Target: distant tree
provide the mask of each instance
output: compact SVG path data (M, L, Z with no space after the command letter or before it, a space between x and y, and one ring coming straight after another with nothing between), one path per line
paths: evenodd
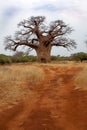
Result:
M57 56L51 56L51 61L57 61Z
M39 63L40 62L50 62L50 56L51 50L53 46L60 46L68 49L72 47L76 48L76 44L74 40L72 40L67 37L66 36L72 32L72 28L67 25L61 20L57 20L53 22L51 22L48 26L44 24L45 20L45 17L43 16L39 16L35 17L31 17L27 20L24 20L17 25L20 27L19 31L16 32L14 38L11 37L13 36L7 36L5 39L5 49L10 49L15 51L19 46L27 46L29 50L30 49L34 49L36 51Z
M73 54L71 56L73 60L79 61L84 62L82 61L87 60L87 53L81 52Z
M18 51L12 56L17 57L21 57L25 55L25 53L21 51Z
M0 64L8 64L6 63L10 64L12 62L10 57L3 54L0 54Z

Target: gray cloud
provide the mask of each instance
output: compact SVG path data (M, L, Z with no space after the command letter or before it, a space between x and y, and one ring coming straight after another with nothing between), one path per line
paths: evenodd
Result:
M82 43L86 39L84 39L87 32L87 26L86 28L87 22L86 24L87 18L87 1L85 0L66 0L42 0L44 1L38 0L25 0L27 1L21 0L6 0L8 1L3 0L1 4L0 5L0 30L1 30L0 42L2 43L2 47L3 45L3 41L2 39L5 37L4 36L8 34L8 33L13 34L13 30L15 30L15 26L23 19L27 18L34 15L34 16L39 15L44 15L46 16L48 21L53 21L57 19L62 19L67 24L69 23L75 30L72 35L73 39L75 39L78 45L77 51L84 51L84 47ZM4 52L4 50L1 51ZM62 52L61 50L60 52Z
M10 6L11 7L7 7L3 12L3 16L12 17L13 16L21 10L19 8Z
M58 8L51 4L45 4L34 8L31 8L38 11L43 10L45 10L50 12L53 11L51 12L58 10Z

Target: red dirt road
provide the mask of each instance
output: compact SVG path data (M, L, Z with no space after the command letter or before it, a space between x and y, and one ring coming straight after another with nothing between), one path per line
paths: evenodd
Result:
M80 72L81 68L79 67L67 67L61 66L63 67L53 66L39 65L39 66L45 73L45 78L43 82L40 85L34 86L28 89L31 89L31 94L27 95L23 100L17 102L16 105L14 102L12 105L8 106L0 112L0 130L87 130L87 91L83 91L74 89L75 88L73 80L74 76L79 72Z

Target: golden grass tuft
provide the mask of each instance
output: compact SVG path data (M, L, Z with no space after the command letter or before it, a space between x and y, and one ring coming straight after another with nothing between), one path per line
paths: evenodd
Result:
M87 90L87 67L83 67L85 68L75 76L74 81L76 87L75 88L75 89L86 90Z
M44 73L42 69L37 66L29 65L22 65L18 64L20 65L3 66L0 66L0 99L3 101L2 99L13 98L13 99L17 97L21 97L21 96L30 92L29 87L30 87L32 83L33 86L38 85L39 85L44 78Z
M29 82L35 85L40 83L43 79L44 78L44 74L42 70L40 68L32 66L12 66L10 67L2 67L0 70L0 84L6 85L5 84L11 85L10 84L10 83L14 83L12 84L19 82Z

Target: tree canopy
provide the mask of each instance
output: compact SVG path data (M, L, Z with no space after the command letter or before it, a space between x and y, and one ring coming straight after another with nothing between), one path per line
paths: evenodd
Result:
M34 49L35 50L37 54L38 60L39 61L41 62L43 60L47 62L51 61L50 60L50 56L51 48L54 46L60 46L68 49L75 48L76 48L76 42L68 37L68 33L69 34L74 30L66 24L61 20L57 20L50 23L49 25L45 24L45 17L43 16L39 16L35 17L33 16L28 19L22 21L18 24L19 30L15 32L14 37L10 36L7 36L5 39L5 49L10 49L15 51L19 46L27 46L28 48L28 50Z

